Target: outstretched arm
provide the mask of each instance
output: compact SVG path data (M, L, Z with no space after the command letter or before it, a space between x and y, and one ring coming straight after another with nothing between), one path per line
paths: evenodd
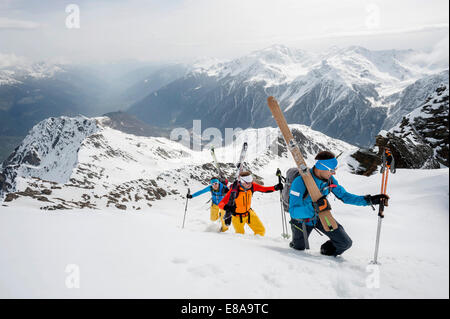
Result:
M211 190L211 185L209 185L203 189L192 194L192 198L196 197L207 192Z
M333 180L334 184L338 186L332 189L333 194L339 199L345 203L348 204L359 206L366 206L371 204L365 199L365 196L361 196L349 193L341 185L340 186L334 178Z
M269 187L263 186L261 185L253 182L253 190L256 191L260 192L269 193L275 191L275 187L273 186L267 186Z

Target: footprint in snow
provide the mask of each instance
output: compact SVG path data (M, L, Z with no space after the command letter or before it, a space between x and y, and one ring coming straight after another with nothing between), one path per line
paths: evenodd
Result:
M181 264L188 263L189 261L188 259L180 257L176 257L172 259L172 263L177 264Z
M194 275L198 276L199 277L207 277L209 278L214 275L222 272L219 268L218 270L214 265L203 265L201 266L189 267L187 270Z
M272 286L274 286L277 288L281 288L282 285L281 284L277 278L277 277L275 274L271 273L263 273L262 276L264 280Z
M205 232L219 232L219 231L221 227L221 225L215 223L211 223L213 224L209 224L205 229Z

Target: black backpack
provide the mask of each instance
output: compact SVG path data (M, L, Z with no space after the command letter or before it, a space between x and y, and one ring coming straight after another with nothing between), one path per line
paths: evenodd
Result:
M240 184L239 186L239 181L236 180L231 186L230 188L231 192L228 203L224 206L224 208L227 212L228 210L234 212L235 212L236 207L235 200L239 194L240 190L239 191ZM250 189L253 195L254 192L252 184L252 186Z

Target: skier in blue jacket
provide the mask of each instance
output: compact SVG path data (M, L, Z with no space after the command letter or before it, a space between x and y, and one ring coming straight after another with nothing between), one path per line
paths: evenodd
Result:
M325 232L316 212L311 199L301 176L294 178L289 191L289 212L291 217L292 240L289 247L299 250L305 250L305 244L302 227L302 223L305 222L308 238L313 228L317 229L330 238L321 247L321 254L325 255L336 256L341 254L352 246L352 241L345 231L342 225L338 223L338 227L335 231ZM333 152L324 151L317 154L315 166L311 169L311 173L321 193L326 197L331 192L339 199L345 203L359 206L378 205L382 200L387 201L389 197L384 194L359 196L349 193L340 185L334 177L338 163Z
M222 232L227 231L231 222L231 214L227 214L223 217L218 205L225 195L229 190L227 186L227 180L220 181L216 176L210 179L210 184L203 189L192 194L187 194L187 198L191 199L198 196L203 194L209 192L211 193L211 197L210 220L215 221L221 219L222 226L221 230Z

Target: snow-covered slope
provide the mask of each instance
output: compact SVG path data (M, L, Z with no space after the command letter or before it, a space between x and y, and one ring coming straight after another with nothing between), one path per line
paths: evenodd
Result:
M267 230L265 237L254 236L247 227L245 235L238 235L231 229L225 233L216 233L217 225L209 221L207 195L189 201L184 230L181 228L186 200L180 197L160 201L138 212L117 213L117 210L104 209L91 214L88 210L74 210L69 213L42 212L33 204L23 202L19 205L0 206L0 261L2 268L0 275L0 298L231 298L387 298L449 298L448 169L432 170L400 170L389 178L388 192L391 197L390 204L386 209L381 232L379 257L380 267L369 265L374 251L377 222L377 215L370 208L345 205L331 198L335 218L342 224L353 241L353 246L339 258L322 257L318 252L320 246L326 239L313 232L310 238L311 251L305 252L296 251L288 247L289 241L280 236L282 231L280 214L279 193L256 194L252 204ZM338 180L347 190L359 194L378 193L381 178L379 174L369 177L356 176L342 171L337 174ZM276 182L276 177L268 170L264 176L268 184ZM185 193L187 185L179 190Z
M81 116L73 118L65 117L47 119L35 125L23 141L3 164L4 167L9 166L17 166L16 172L19 176L26 177L35 177L61 183L66 182L72 173L73 168L78 164L77 152L82 142L89 136L95 133L98 129L95 119L91 119Z
M113 206L119 209L131 209L140 210L152 205L154 201L166 197L179 198L184 196L184 187L191 184L195 187L203 187L213 175L217 174L213 165L208 145L201 151L194 151L177 142L164 138L137 136L121 132L108 126L109 119L104 117L94 119L61 117L48 119L36 125L24 141L3 165L3 171L0 175L1 186L6 202L38 201L43 209L64 209L82 207L102 208ZM284 168L291 161L278 130L274 128L248 129L238 133L234 142L224 147L216 147L217 157L228 177L233 177L234 167L244 141L248 141L249 147L246 163L249 169L258 176L269 169L275 173L277 167ZM356 148L342 141L333 139L302 125L292 125L293 132L307 160L311 164L316 153L321 150L330 150L338 153L351 151Z

